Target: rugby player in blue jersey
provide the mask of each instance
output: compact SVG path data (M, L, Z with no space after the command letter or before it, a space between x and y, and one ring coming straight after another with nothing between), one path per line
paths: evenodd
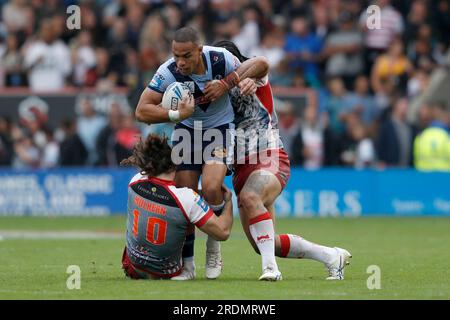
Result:
M253 58L241 65L240 61L224 48L200 45L198 33L194 29L186 27L176 30L172 44L173 57L160 66L148 86L142 94L136 110L136 119L149 124L173 121L177 122L172 139L174 150L181 150L182 160L177 166L175 182L178 187L188 187L197 191L200 176L202 176L201 186L204 198L218 216L225 205L221 189L228 165L233 161L234 140L233 129L234 112L230 102L228 91L238 86L241 94L249 94L249 87L239 82L246 78L260 78L267 72L268 64L264 58ZM182 101L177 110L166 110L160 106L165 89L173 82L183 82L189 87L194 99L188 98ZM206 278L215 279L221 274L222 264L220 243L208 236L206 255ZM180 278L190 279L195 277L195 266L193 257L195 233L187 235L183 251L185 266Z

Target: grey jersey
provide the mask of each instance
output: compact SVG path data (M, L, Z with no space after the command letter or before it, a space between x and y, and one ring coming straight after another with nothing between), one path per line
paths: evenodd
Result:
M172 182L138 174L131 181L128 188L128 210L126 239L128 256L134 267L140 271L159 277L171 277L179 273L182 268L182 249L185 239L186 231L189 225L193 223L200 227L213 215L212 211L200 196L189 188L176 188Z

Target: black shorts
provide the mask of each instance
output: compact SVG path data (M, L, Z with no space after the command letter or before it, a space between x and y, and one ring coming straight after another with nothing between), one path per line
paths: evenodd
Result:
M172 161L177 165L177 171L185 170L202 171L203 165L207 163L222 163L228 166L231 166L233 159L235 132L233 123L223 125L213 128L203 130L191 128L179 123L175 127L172 137Z

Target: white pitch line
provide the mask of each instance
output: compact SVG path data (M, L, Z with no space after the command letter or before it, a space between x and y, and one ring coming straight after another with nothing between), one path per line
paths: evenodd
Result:
M125 239L125 233L104 232L88 231L37 231L15 230L10 231L0 231L0 240L16 239L39 240L59 240L63 239L72 240L80 240L103 239Z

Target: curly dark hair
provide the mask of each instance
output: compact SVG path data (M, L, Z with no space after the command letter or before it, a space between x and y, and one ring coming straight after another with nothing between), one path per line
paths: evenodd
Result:
M163 173L175 171L175 165L171 159L171 148L167 142L168 138L165 136L162 137L155 134L150 134L144 142L141 138L134 148L132 156L121 161L120 165L125 166L133 166L138 167L142 175L157 176Z

